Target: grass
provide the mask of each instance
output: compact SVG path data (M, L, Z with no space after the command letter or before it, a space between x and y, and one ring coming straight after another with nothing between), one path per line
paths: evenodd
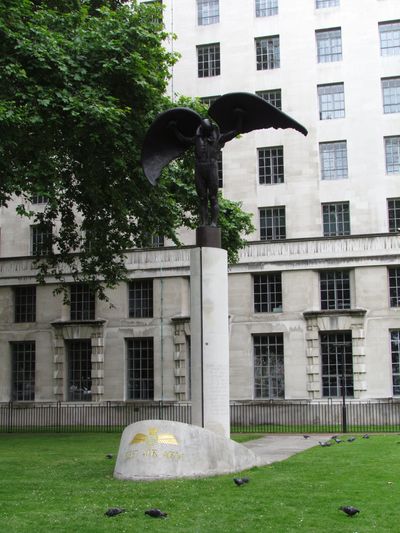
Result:
M229 532L322 533L330 530L345 533L391 532L399 530L400 510L398 503L400 499L400 438L396 435L374 435L369 439L358 438L354 443L343 442L327 448L315 447L282 462L248 471L250 484L237 488L232 481L232 475L192 480L174 480L151 482L135 482L116 480L112 475L120 436L115 434L9 434L0 436L0 530L14 533L79 532L130 532L135 531L200 533ZM144 515L144 509L157 506L169 514L167 519L153 519ZM351 519L338 510L339 505L354 505L362 511ZM129 512L110 518L103 516L108 507L125 507ZM113 460L106 459L107 452L115 454Z

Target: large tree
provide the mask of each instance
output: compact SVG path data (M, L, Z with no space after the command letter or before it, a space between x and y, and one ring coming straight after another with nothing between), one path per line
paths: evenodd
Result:
M50 274L62 282L67 270L77 279L89 281L97 288L117 284L125 275L124 257L125 250L148 244L151 235L164 235L179 244L176 233L180 226L196 226L196 203L190 154L168 168L158 186L151 187L140 168L140 151L145 132L157 113L172 105L165 95L170 70L177 58L166 50L165 42L172 37L165 33L161 22L160 3L142 4L117 0L0 0L0 205L7 206L11 199L18 198L18 212L44 227L55 226L51 253L38 260L39 278L43 279ZM221 198L221 224L224 244L231 260L235 259L244 237L253 229L248 215L242 212L238 204ZM34 214L28 209L33 195L46 195L47 203L43 212ZM189 102L198 108L199 102Z

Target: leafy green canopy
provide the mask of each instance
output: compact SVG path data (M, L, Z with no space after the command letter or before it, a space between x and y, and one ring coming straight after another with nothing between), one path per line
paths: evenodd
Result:
M50 274L61 282L68 270L77 279L91 282L95 288L114 285L125 276L124 251L148 244L151 235L164 235L179 244L176 232L180 226L196 227L197 198L194 190L193 163L190 154L166 170L159 186L151 187L140 168L140 151L144 135L156 114L172 105L165 93L171 67L178 58L163 45L170 39L160 22L160 3L143 4L112 0L0 0L0 205L7 206L11 198L20 198L18 212L47 227L54 226L52 253L38 260L39 280ZM250 217L241 211L239 204L221 199L221 223L224 247L228 249L230 260L235 260L244 235L253 230ZM29 208L32 195L45 195L47 203L43 212L33 213Z

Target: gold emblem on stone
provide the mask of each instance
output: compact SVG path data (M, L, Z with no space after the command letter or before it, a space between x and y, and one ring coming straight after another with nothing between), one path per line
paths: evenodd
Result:
M179 444L176 438L173 434L163 433L158 433L157 428L150 428L147 435L143 433L137 433L130 442L129 444L138 444L143 443L150 447L159 444L173 445L175 446Z

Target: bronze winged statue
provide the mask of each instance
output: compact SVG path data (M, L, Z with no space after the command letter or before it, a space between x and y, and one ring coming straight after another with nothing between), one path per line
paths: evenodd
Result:
M218 216L218 160L219 154L224 145L238 135L259 129L274 128L293 128L307 136L307 131L302 125L257 95L249 93L228 93L216 99L209 108L208 115L215 123L208 118L203 118L192 109L181 107L173 108L158 115L147 131L142 148L141 163L146 176L154 186L163 168L190 148L194 147L195 155L195 184L199 202L199 210L201 225L217 226Z

